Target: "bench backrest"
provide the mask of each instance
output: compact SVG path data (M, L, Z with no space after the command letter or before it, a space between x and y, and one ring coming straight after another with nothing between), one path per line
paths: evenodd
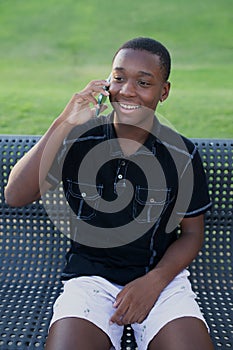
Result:
M0 135L1 166L0 175L1 190L0 195L0 261L1 265L0 276L0 348L5 350L42 349L45 340L54 302L60 291L61 285L59 279L64 263L64 257L70 241L56 229L48 217L41 201L36 202L23 208L11 208L5 204L3 191L7 181L10 169L38 140L39 136L16 136ZM197 258L190 266L191 278L194 290L198 295L198 300L211 329L211 333L217 349L231 349L233 332L232 325L232 289L233 285L232 268L232 235L233 227L232 223L233 205L233 140L193 139L199 150L206 172L213 205L206 215L206 230L204 247Z

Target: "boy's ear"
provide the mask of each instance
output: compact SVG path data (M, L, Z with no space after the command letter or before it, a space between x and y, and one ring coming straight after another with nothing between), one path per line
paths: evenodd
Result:
M160 102L162 102L166 100L168 98L171 85L172 84L168 81L164 83L163 90L160 98Z

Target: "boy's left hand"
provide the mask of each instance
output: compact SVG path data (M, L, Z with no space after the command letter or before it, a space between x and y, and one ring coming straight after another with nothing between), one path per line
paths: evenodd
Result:
M150 273L127 284L117 296L114 304L112 305L117 309L113 315L110 320L110 324L115 323L119 325L124 325L136 323L142 323L148 315L154 305L160 294L160 287L157 291L155 287L155 282L153 278Z

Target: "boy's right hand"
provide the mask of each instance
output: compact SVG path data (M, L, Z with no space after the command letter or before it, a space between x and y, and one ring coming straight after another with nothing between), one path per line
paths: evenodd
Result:
M110 84L105 80L94 80L89 83L81 92L75 93L59 117L60 120L74 126L82 124L86 122L90 119L94 117L97 105L97 100L95 96L101 93L106 96L109 96L109 92L104 89L104 87L108 87ZM107 106L103 106L102 111L107 108Z

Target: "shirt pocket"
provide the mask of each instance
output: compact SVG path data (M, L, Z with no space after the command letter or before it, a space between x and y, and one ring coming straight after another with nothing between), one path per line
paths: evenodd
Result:
M133 203L133 217L137 222L142 223L149 223L156 222L161 216L166 209L170 201L170 189L159 189L143 188L139 186L136 186L134 202Z
M68 184L66 197L69 204L74 213L76 218L82 220L90 220L96 216L96 212L98 209L100 201L102 195L103 185L95 185L84 183L76 182L67 178L67 184Z

